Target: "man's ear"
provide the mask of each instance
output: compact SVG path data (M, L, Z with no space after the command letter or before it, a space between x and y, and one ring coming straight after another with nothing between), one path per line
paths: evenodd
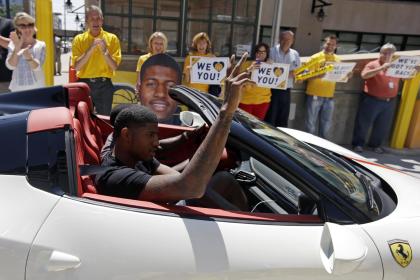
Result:
M127 141L125 140L129 139L130 132L128 128L126 127L125 127L121 129L120 135L119 137L124 140Z

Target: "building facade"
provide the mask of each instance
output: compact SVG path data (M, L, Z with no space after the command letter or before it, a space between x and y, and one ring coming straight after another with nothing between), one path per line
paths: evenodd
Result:
M420 1L352 0L331 0L327 1L311 0L148 0L90 0L88 4L99 4L104 11L106 28L120 36L122 43L123 53L137 55L146 52L148 36L155 31L163 31L169 38L169 53L177 58L186 56L193 35L202 31L207 32L211 37L215 54L221 56L227 56L238 49L251 48L256 42L264 41L272 45L277 43L279 30L290 29L296 33L296 41L294 47L303 55L310 55L318 51L323 37L328 34L336 34L340 40L338 54L374 52L384 43L393 42L399 50L409 50L420 49ZM332 4L322 7L322 2Z

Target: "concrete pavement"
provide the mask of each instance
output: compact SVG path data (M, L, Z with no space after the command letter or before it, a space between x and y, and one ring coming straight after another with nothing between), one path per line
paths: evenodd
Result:
M69 67L69 60L71 55L71 51L67 53L61 55L61 75L58 75L54 76L54 85L62 85L68 83Z
M360 155L365 157L372 161L394 168L410 174L420 178L420 149L408 149L398 150L387 147L385 147L385 153L381 154L378 154L370 150L365 149ZM347 147L345 148L351 149L351 147Z

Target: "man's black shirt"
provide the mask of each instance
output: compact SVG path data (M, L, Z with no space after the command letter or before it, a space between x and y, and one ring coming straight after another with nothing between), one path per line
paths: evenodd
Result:
M154 158L149 161L140 161L132 168L127 167L110 153L104 157L102 162L102 166L105 167L103 172L98 173L95 178L97 189L100 194L132 199L138 199L140 193L157 169L160 163Z

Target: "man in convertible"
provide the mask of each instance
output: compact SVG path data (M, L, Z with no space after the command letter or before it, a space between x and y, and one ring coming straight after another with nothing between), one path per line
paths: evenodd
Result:
M154 157L155 152L159 145L158 132L158 119L155 113L141 105L128 107L119 113L115 121L114 134L115 146L113 152L103 159L102 166L110 167L96 175L96 182L99 192L103 194L133 199L138 199L159 202L172 203L185 200L189 201L201 198L199 202L201 206L210 207L219 207L240 210L248 210L245 195L236 181L222 172L217 173L213 176L225 146L230 128L233 115L239 104L241 88L245 84L251 82L248 78L246 73L238 74L240 65L247 58L245 54L226 80L226 87L225 99L218 116L204 140L184 170L180 173L169 167L159 163ZM228 207L230 203L233 207Z

